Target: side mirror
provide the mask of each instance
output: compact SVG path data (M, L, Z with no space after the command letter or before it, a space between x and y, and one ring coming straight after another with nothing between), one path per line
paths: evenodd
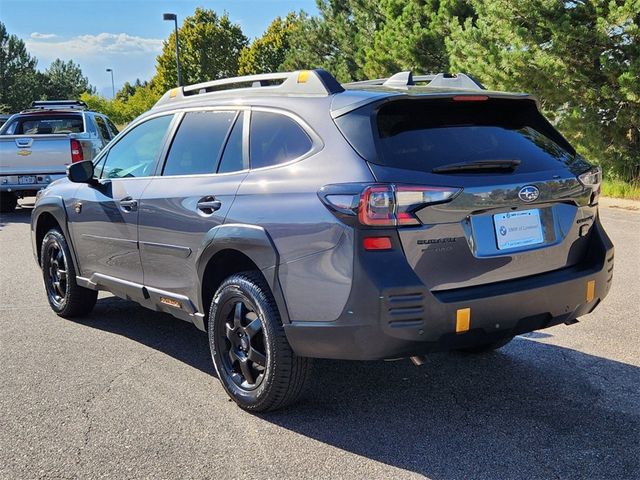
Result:
M71 182L78 183L82 183L93 184L97 182L94 178L94 167L92 161L88 160L73 163L67 166L67 176Z

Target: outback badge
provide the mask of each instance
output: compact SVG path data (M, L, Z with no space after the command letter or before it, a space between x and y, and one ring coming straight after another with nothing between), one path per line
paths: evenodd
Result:
M527 203L532 202L538 199L540 193L538 188L532 185L528 185L520 189L518 196L522 201Z

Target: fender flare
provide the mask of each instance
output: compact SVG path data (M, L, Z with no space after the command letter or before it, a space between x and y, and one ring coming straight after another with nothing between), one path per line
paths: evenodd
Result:
M31 235L33 251L36 261L39 266L40 245L37 245L37 227L43 213L52 215L60 227L71 252L71 255L76 275L80 275L79 265L71 236L68 227L68 219L65 205L61 196L50 195L39 199L31 215Z
M283 323L289 323L289 316L278 275L278 269L280 256L274 243L267 231L263 227L247 224L231 224L219 225L211 229L205 236L196 257L196 267L199 281L198 298L198 308L202 312L204 303L202 296L202 283L205 270L210 260L218 253L224 250L235 250L247 256L258 268L266 280L276 301Z

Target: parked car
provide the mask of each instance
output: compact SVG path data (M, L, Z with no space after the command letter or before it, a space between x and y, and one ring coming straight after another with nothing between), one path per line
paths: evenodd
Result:
M117 128L105 115L87 110L86 103L78 101L56 101L34 101L31 108L10 117L0 129L0 212L4 213L13 211L20 197L33 195L53 181L65 177L65 167L71 163L86 160L92 160L97 154L118 132Z
M539 111L537 101L529 95L487 91L465 74L414 76L404 71L390 78L343 85L323 69L233 78L173 89L114 139L94 160L70 164L67 178L56 182L39 194L31 221L34 254L41 267L50 308L63 317L83 316L92 310L101 289L193 323L208 334L214 366L225 390L240 407L253 411L273 410L296 400L309 374L310 358L365 360L411 357L418 364L425 353L446 350L481 352L499 348L517 335L563 323L569 325L594 310L610 290L614 258L612 245L598 218L601 171L586 162Z

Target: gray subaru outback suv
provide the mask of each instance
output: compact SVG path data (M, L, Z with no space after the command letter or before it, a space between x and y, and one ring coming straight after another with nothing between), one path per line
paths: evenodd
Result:
M63 318L88 314L100 289L191 322L208 334L213 362L224 389L243 408L253 411L273 410L295 401L308 377L312 357L360 360L412 357L416 363L427 352L446 350L485 351L503 346L516 335L562 323L571 324L594 309L607 294L612 281L613 247L600 223L597 209L601 172L587 163L541 114L535 99L528 95L488 91L466 74L414 76L404 71L390 78L342 85L322 69L220 80L171 90L153 107L119 134L95 160L69 165L68 176L40 193L31 217L32 240L51 308Z

